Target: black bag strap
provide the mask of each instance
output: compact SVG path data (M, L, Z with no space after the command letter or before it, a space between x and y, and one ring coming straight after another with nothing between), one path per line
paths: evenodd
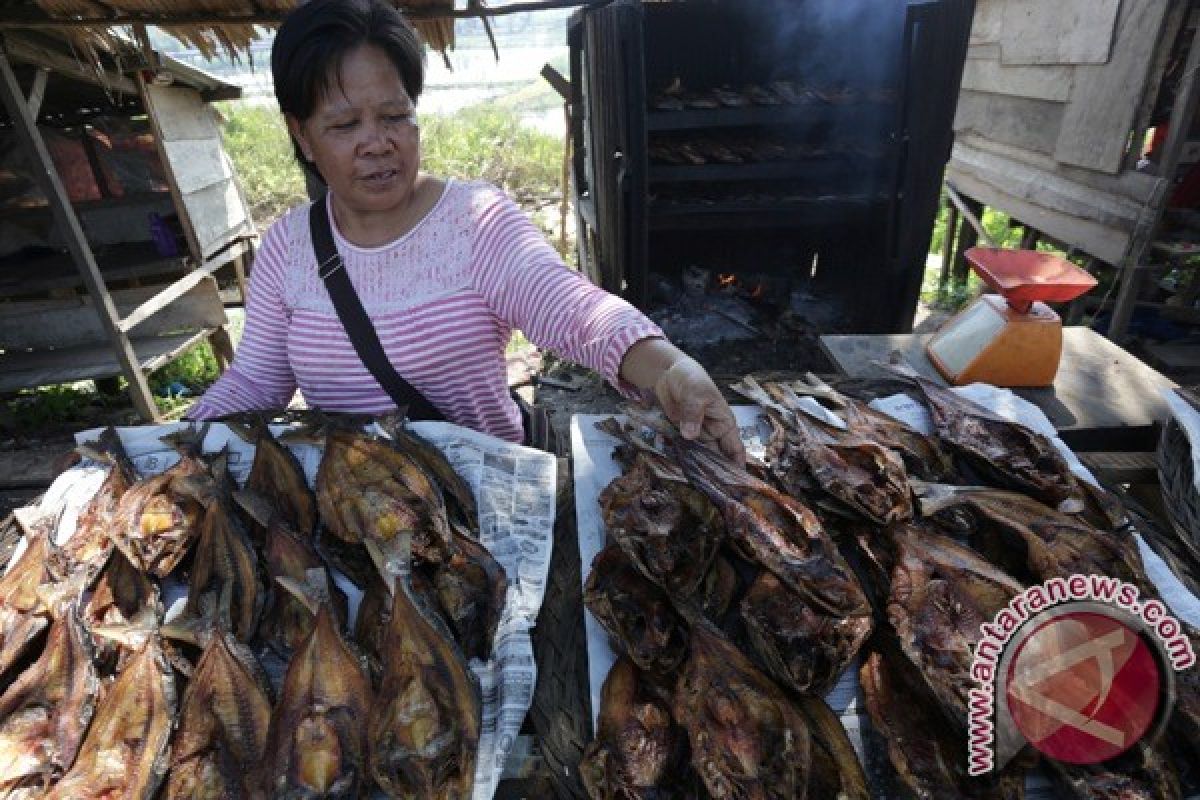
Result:
M338 316L359 358L399 408L412 420L445 420L444 415L425 397L399 374L389 360L379 340L375 330L346 272L343 261L336 248L327 210L327 194L310 207L310 230L318 266L318 273L324 282Z

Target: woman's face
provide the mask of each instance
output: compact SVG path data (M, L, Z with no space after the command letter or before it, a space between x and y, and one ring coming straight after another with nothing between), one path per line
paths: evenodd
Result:
M307 159L314 162L340 205L359 213L386 212L401 209L412 199L419 161L419 138L414 106L394 65L382 50L372 45L364 45L346 54L337 80L319 98L312 115L302 123L289 115L286 121Z

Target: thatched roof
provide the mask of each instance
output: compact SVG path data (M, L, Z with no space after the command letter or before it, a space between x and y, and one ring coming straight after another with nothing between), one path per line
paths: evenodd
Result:
M131 36L137 25L154 25L210 57L223 51L235 56L260 37L259 25L272 26L297 5L299 0L32 0L0 0L0 20L6 26L51 24L66 30L78 48L108 50L116 32ZM454 0L391 0L398 6L413 13L413 22L431 47L441 53L454 47L453 18Z

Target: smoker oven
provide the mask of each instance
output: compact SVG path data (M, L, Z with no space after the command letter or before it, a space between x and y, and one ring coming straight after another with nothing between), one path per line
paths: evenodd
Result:
M973 11L973 0L617 0L577 12L570 21L573 167L582 266L596 282L644 308L665 299L686 267L700 266L715 273L783 274L792 294L814 299L839 330L897 332L910 330L952 136L951 127Z

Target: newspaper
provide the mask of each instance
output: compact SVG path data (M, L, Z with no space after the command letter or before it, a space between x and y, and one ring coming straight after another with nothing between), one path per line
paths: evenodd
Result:
M556 496L556 457L444 422L415 422L412 429L440 449L474 492L479 509L481 542L504 568L510 585L490 661L472 660L470 667L479 680L483 699L483 721L473 800L491 800L532 700L537 676L530 635L544 595L552 546ZM104 467L85 462L64 472L54 482L40 503L39 514L61 516L55 538L61 543L74 533L79 514L104 480ZM188 426L181 423L116 429L123 444L142 477L164 471L178 461L178 454L158 438ZM203 451L216 452L228 446L230 471L243 484L253 461L254 448L223 424L212 423L204 439ZM287 445L298 458L310 485L314 484L322 452L320 445L287 441ZM348 596L352 630L362 594L345 576L334 572L334 579ZM164 586L164 603L177 609L187 588L175 583ZM97 439L100 429L77 433L79 443ZM288 431L290 426L272 426L276 435Z
M597 499L604 487L622 473L612 454L617 440L595 428L595 423L615 415L600 415L575 415L571 428L578 535L581 560L581 580L586 581L594 557L604 546L606 534ZM1057 436L1054 427L1039 409L1007 389L980 384L955 389L1008 420L1018 421L1046 435L1065 456L1076 475L1095 484L1095 478ZM858 678L859 664L858 658L845 670L825 699L840 720L863 766L887 760L887 754L867 751L872 724L862 701ZM1200 627L1200 600L1190 593L1139 535L1137 541L1149 577L1177 617ZM617 656L606 632L585 607L585 630L587 643L593 732L596 726L603 683ZM748 453L761 459L770 429L758 406L735 406L733 410ZM902 393L873 402L875 408L929 434L933 423L923 405ZM1046 774L1039 769L1027 774L1026 789L1027 800L1053 800L1057 795Z

